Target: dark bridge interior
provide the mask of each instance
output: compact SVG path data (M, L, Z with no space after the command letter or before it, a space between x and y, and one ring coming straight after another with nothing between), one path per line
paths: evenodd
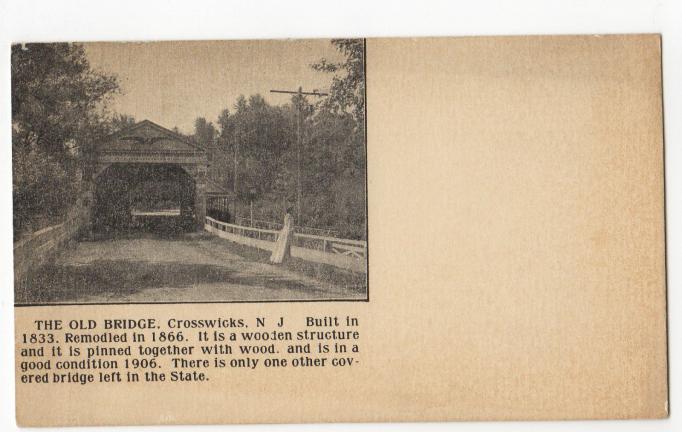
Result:
M95 234L107 236L139 232L152 232L162 234L171 234L194 229L195 182L180 166L173 164L112 164L97 177L96 183L93 224L93 230Z

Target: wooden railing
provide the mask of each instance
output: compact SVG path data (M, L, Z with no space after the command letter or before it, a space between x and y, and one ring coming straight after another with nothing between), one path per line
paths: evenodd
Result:
M318 250L328 253L332 253L360 258L366 258L366 253L367 245L366 241L357 240L341 239L332 237L308 234L294 233L294 244L301 247Z
M64 222L37 231L17 242L13 244L14 266L15 284L18 290L22 290L30 273L43 264L63 246L77 235L83 226L87 217L85 209L77 208L70 211Z
M239 225L280 231L283 226L281 223L257 219L253 219L253 222L249 217L235 216L235 222ZM325 228L317 228L302 226L296 226L295 229L297 233L325 236L333 237L339 234L336 230Z
M220 221L207 216L206 219L206 224L220 231L238 235L244 237L267 241L275 243L280 231L258 228L248 227L240 225L232 224Z
M307 260L331 265L359 272L366 272L367 241L344 239L319 235L299 233L294 233L294 239L292 245L292 256ZM279 234L278 230L250 227L218 221L210 217L206 217L206 230L234 242L272 251Z

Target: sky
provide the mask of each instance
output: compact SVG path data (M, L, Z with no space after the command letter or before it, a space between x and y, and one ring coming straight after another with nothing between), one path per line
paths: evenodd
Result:
M342 58L328 39L307 40L216 41L85 43L85 50L93 69L118 76L122 92L113 99L109 108L118 113L132 115L136 121L147 119L170 129L176 126L184 133L192 133L195 118L202 117L215 123L224 108L232 109L239 94L247 96L259 93L273 105L289 103L290 95L269 93L271 89L297 90L300 85L304 91L328 90L331 82L331 74L314 71L309 65L323 58L336 62Z

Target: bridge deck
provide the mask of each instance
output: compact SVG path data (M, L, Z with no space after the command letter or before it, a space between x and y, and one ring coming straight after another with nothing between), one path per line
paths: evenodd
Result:
M151 302L195 302L360 299L365 298L365 290L304 275L300 272L246 258L237 254L228 241L205 235L187 235L177 239L141 238L78 242L75 247L60 252L54 263L41 270L30 283L30 297L44 303L110 303Z

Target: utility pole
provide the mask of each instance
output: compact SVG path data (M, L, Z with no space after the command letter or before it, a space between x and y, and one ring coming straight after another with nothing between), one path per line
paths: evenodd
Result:
M239 140L237 132L235 130L234 139L234 161L233 184L233 191L236 197L237 193L238 169L238 160L239 144Z
M235 130L234 135L234 163L233 182L234 204L234 217L236 223L237 213L237 208L238 186L238 160L239 146L239 142L240 136L239 138L238 130Z
M302 225L301 216L302 188L301 179L301 160L302 156L303 128L303 96L315 96L319 97L328 96L328 93L319 92L315 90L312 92L304 92L300 85L297 91L281 90L270 90L271 93L293 94L299 96L296 100L297 112L297 162L296 166L297 200L296 219L293 223Z

